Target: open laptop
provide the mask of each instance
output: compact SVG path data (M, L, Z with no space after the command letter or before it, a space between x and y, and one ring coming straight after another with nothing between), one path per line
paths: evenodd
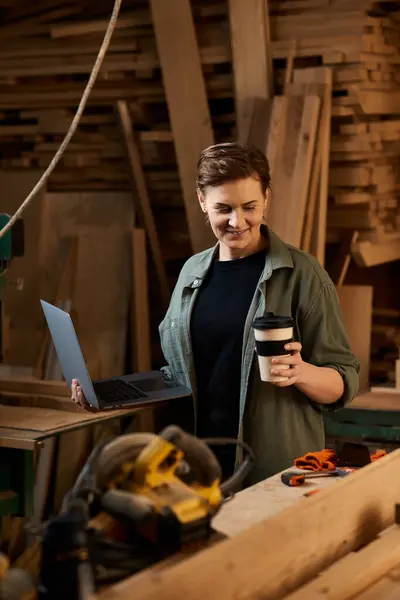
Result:
M54 345L65 380L70 387L73 379L78 380L87 401L94 408L100 410L133 407L139 407L167 401L174 399L191 396L191 389L178 382L164 379L161 372L157 371L144 372L95 381L91 380L71 317L68 313L42 300L41 303Z

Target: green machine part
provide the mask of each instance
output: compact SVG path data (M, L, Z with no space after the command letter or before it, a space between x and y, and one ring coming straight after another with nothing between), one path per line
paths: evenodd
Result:
M0 302L2 298L4 290L5 280L3 276L10 265L11 261L16 257L21 257L24 253L24 232L23 221L22 219L18 219L11 228L0 240ZM0 231L4 228L11 219L10 215L6 214L0 214Z
M34 457L34 452L20 449L0 448L0 541L1 539L1 518L8 515L29 516L33 515ZM4 275L14 257L22 256L24 252L24 239L23 222L20 218L14 225L0 240L0 303L3 297L6 280ZM9 214L0 214L0 231L9 222L10 218ZM0 337L1 335L1 318L0 320ZM1 353L1 342L0 344L0 355Z
M9 265L11 261L12 257L12 228L0 239L0 304L4 296L4 291L6 283L5 277L3 276ZM0 231L9 222L10 216L6 214L0 214ZM0 314L0 337L1 335L1 312ZM1 336L0 339L0 358L2 353L1 350Z
M0 239L0 275L6 269L12 258L12 228ZM10 219L10 216L6 214L0 214L0 230L6 226Z

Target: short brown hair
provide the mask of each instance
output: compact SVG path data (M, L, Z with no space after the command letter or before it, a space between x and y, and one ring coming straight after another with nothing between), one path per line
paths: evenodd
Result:
M209 147L202 151L197 164L198 173L196 182L198 191L204 194L208 187L215 187L231 181L248 178L252 176L259 180L263 194L265 194L271 183L269 163L265 155L255 146L236 143L220 143Z

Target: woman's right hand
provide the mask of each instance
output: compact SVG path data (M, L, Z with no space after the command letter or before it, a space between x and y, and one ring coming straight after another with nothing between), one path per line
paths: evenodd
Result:
M94 410L92 406L88 403L85 397L82 389L77 380L73 378L71 385L71 399L77 404L78 404L86 410L90 411Z

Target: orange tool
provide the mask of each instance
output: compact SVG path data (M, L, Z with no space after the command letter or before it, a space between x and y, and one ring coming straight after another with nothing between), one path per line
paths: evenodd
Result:
M288 471L281 474L281 481L286 485L292 487L303 485L306 479L330 476L337 476L341 477L345 476L354 469L344 469L336 468L329 471L311 472L303 473L299 473L295 471Z
M316 488L314 489L313 489L303 494L304 497L309 497L320 491L320 488Z

